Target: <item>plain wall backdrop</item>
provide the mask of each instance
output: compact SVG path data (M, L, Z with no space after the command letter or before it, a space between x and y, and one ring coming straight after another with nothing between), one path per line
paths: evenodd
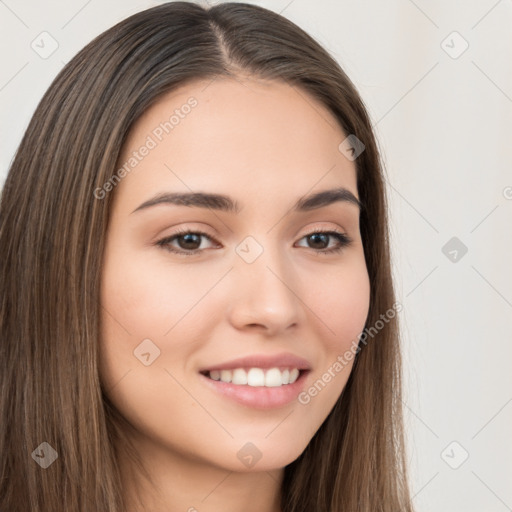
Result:
M372 117L386 168L387 192L390 204L391 238L397 299L403 306L400 317L404 350L405 406L413 500L419 512L503 512L512 508L512 212L512 0L429 1L425 0L318 0L250 1L282 14L306 30L332 53L358 88ZM135 0L74 0L68 1L0 0L1 73L0 78L1 140L0 187L35 107L59 70L91 39L127 16L163 2Z

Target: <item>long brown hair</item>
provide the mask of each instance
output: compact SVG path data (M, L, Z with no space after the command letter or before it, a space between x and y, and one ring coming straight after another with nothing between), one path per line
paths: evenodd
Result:
M352 82L332 57L316 41L287 19L261 7L238 3L224 3L208 9L189 2L171 2L135 14L95 38L62 69L39 104L18 149L3 188L0 205L0 424L0 510L12 512L91 512L125 512L115 441L123 442L123 419L103 394L98 372L98 342L100 335L100 288L102 257L113 191L99 201L93 193L114 175L119 154L132 124L163 94L194 80L245 74L283 81L312 95L332 112L346 134L353 134L366 146L356 162L358 194L364 206L359 221L371 287L370 308L366 325L371 328L395 303L390 266L387 212L383 170L367 111ZM394 315L370 342L362 344L342 395L303 453L284 469L282 512L385 512L412 512L406 471L401 396L401 371L398 322ZM38 450L54 448L57 460L45 469L35 463Z

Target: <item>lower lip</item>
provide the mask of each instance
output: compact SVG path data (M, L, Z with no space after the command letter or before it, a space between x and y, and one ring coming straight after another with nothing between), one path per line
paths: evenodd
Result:
M304 382L309 371L301 371L301 373L294 383L275 387L255 387L247 385L236 385L214 380L202 374L199 375L207 385L217 392L243 405L254 408L263 409L271 409L285 406L294 401L297 397L304 387Z

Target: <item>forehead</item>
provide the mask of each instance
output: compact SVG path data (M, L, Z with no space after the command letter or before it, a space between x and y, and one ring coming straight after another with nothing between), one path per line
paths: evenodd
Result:
M131 170L118 188L149 194L164 189L190 191L203 190L225 192L226 187L245 193L278 195L287 192L300 196L312 189L340 185L348 188L357 196L355 165L340 152L339 146L346 136L331 112L307 92L284 82L245 77L234 79L225 77L193 82L164 95L141 116L131 129L118 162L119 167L124 165ZM133 154L145 152L143 157Z

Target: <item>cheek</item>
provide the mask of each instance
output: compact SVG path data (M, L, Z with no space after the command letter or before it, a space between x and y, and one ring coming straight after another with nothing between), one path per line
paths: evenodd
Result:
M326 346L327 352L332 359L334 354L338 355L348 349L353 341L358 341L368 315L370 302L370 285L368 273L364 259L354 257L354 260L344 265L331 269L316 280L314 292L308 294L308 304L316 316L321 319L326 333L322 338Z
M195 266L192 274L187 265L179 264L166 264L165 257L157 253L161 249L153 248L148 252L135 252L129 257L113 253L105 264L102 294L102 303L115 320L136 337L151 337L160 338L164 337L195 308L205 294L219 278L205 267Z
M316 279L314 289L308 296L308 303L316 319L315 324L320 326L321 332L318 338L322 343L322 355L305 391L298 398L298 402L308 410L310 417L317 421L326 417L338 399L351 373L355 360L359 338L367 319L370 303L370 282L364 258L359 255L350 260L347 258L346 264L329 269Z
M145 368L134 352L159 354L149 368L171 368L183 373L191 355L201 341L197 328L204 319L204 312L201 308L207 301L200 303L207 292L219 279L218 275L199 265L195 266L193 273L186 270L186 265L167 265L165 259L158 255L117 250L114 243L106 255L103 271L101 294L102 316L101 370L102 377L107 386L113 386L130 372ZM139 347L145 347L143 352Z

